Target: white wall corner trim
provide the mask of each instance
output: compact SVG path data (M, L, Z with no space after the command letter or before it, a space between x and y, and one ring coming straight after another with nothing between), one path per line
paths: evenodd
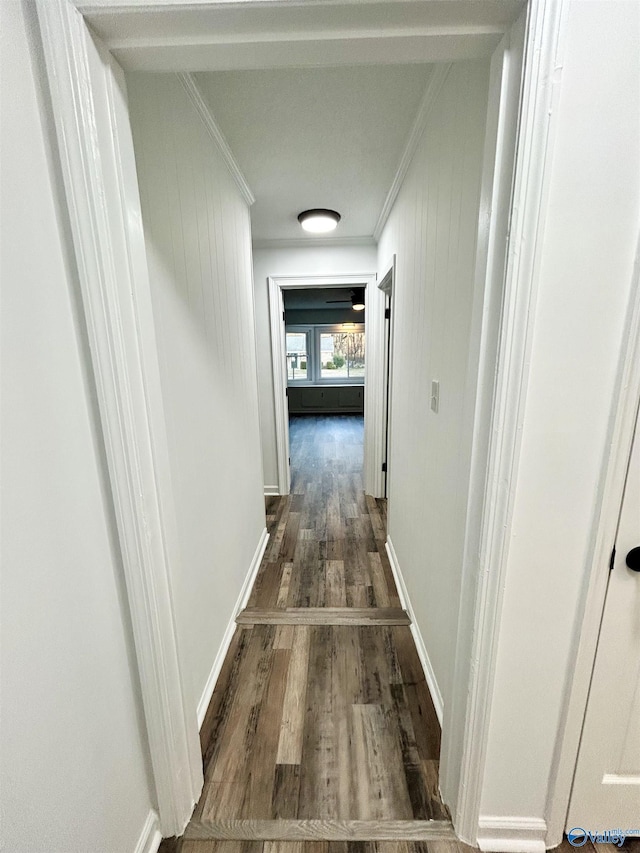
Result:
M189 73L178 73L177 75L210 136L220 152L228 169L245 201L251 206L255 202L255 198L243 173L201 92L193 75Z
M479 820L479 829L477 841L481 851L488 853L544 853L546 848L545 841L547 830L546 822L542 819L529 817L513 817L481 816Z
M280 493L278 485L264 485L264 497L273 496L278 496Z
M181 835L201 790L203 778L194 708L185 706L170 583L170 567L176 558L175 516L170 483L167 445L141 211L123 71L99 39L90 33L80 13L69 0L37 0L38 11L88 339L126 583L161 829L163 835Z
M151 810L148 815L135 848L134 853L156 853L162 840L162 835L160 831L158 815L154 810Z
M197 709L198 728L201 728L225 658L229 648L236 626L235 620L241 610L245 608L259 569L268 543L269 535L265 526L262 532L235 606L214 661Z
M379 242L384 227L390 214L427 123L432 108L451 68L451 63L442 63L437 65L429 80L406 143L392 183L382 207L373 232L374 241Z
M444 704L441 692L426 647L422 634L416 621L415 615L398 560L391 538L388 536L385 546L389 558L392 571L397 588L402 608L408 612L411 622L410 629L415 642L419 657L431 695L439 722L442 728L444 713Z
M488 740L506 567L518 465L534 324L538 277L539 235L544 228L551 156L560 87L560 74L566 31L565 27L567 0L541 0L531 5L526 37L520 123L517 141L511 224L496 375L479 557L479 578L475 604L474 637L471 655L471 672L457 808L456 832L463 841L470 843L477 837Z

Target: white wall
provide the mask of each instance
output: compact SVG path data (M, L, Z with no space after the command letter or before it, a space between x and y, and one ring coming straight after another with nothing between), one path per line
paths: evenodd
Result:
M473 301L475 257L488 87L488 63L459 63L452 66L429 115L425 131L382 234L379 246L380 270L396 252L396 276L394 293L395 331L393 359L390 465L389 470L389 532L444 704L451 696L470 465L470 431L476 377L467 375ZM430 409L430 380L440 380L440 406L437 415Z
M254 249L254 280L259 393L264 488L277 491L278 485L274 395L269 318L268 288L267 281L268 276L289 275L338 275L342 273L373 273L377 268L377 254L375 245L356 246L329 246L319 247Z
M171 571L181 658L190 707L201 704L212 666L265 526L258 413L249 208L176 75L131 75L127 80L146 241L180 548L180 564Z
M545 803L553 777L552 761L565 687L572 671L572 639L581 602L598 497L608 430L640 216L640 64L640 18L637 3L614 0L575 0L569 4L566 54L563 59L553 161L550 176L548 213L542 241L535 326L501 627L482 809L483 815L547 817Z
M50 119L43 106L41 57L33 6L7 0L1 4L2 64L2 577L2 848L13 853L123 853L134 850L154 800L119 556L106 480L84 334L59 187Z

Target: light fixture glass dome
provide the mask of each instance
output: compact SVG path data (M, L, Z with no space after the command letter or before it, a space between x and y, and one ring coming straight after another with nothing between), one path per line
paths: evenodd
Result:
M341 218L340 214L335 211L327 209L312 209L302 212L298 215L298 219L303 229L311 233L326 233L334 230L337 226Z
M351 291L351 297L352 309L356 311L363 311L365 308L365 292L364 288L358 288Z

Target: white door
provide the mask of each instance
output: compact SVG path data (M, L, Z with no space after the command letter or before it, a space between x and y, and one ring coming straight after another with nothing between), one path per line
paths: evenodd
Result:
M604 612L568 818L567 830L577 826L587 830L632 829L640 830L640 420L637 420L618 532L615 556L609 582Z

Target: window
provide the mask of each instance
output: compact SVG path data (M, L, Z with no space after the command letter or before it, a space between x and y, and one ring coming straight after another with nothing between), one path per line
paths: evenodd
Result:
M364 332L325 332L320 330L320 356L321 360L320 371L321 379L364 379L364 358L365 354L364 337Z
M365 338L364 325L350 323L338 325L288 326L286 330L286 344L287 378L289 384L363 384L365 372Z
M308 352L309 330L301 330L299 331L287 331L286 336L286 347L287 377L288 381L307 381L309 377L308 358Z

